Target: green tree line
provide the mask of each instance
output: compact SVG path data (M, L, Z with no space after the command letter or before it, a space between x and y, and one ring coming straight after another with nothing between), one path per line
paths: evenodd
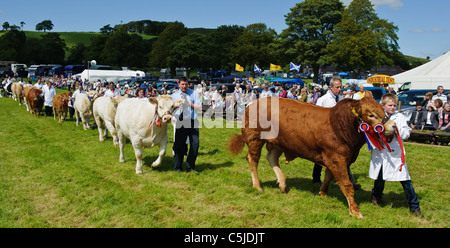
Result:
M137 69L166 68L186 67L191 69L202 68L224 69L231 71L237 62L247 70L252 70L255 63L261 68L268 68L271 63L280 64L286 71L290 62L312 66L315 76L317 76L320 66L335 65L339 70L351 72L356 76L361 72L381 65L397 65L406 70L411 68L399 49L397 32L399 28L387 20L379 18L369 0L355 0L346 7L338 0L306 0L296 5L284 16L288 27L279 34L264 23L257 23L246 26L232 25L223 25L206 32L192 32L181 22L162 22L140 21L117 25L113 29L108 24L101 29L102 34L92 38L89 45L80 43L70 49L67 62L64 56L65 43L56 32L43 34L41 40L27 39L22 31L12 30L0 37L0 60L15 60L30 64L42 63L83 64L93 59L101 63L116 66L126 66ZM144 39L139 34L158 34L155 39Z

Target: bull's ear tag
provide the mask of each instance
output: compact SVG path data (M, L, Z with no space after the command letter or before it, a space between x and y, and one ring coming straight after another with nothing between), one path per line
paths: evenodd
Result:
M160 121L160 120L159 116L158 119L156 121L155 125L159 127L163 126L162 125Z
M356 116L358 117L358 115L355 108L353 107L352 109L352 113Z

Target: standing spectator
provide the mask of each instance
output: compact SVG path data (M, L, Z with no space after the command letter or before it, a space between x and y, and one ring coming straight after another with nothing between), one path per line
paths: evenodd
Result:
M38 79L37 83L34 85L35 88L42 89L43 85L41 82L41 79Z
M436 99L440 99L443 103L447 102L447 96L443 94L444 89L443 86L438 86L437 90L438 92L437 94L433 96L432 100L433 104Z
M106 97L110 97L119 96L120 94L120 90L114 89L116 88L114 83L110 83L109 85L109 89L106 91L104 96Z
M268 89L267 85L265 84L263 84L262 87L263 88L262 92L261 92L259 97L262 98L268 97L272 96L272 94Z
M361 100L361 96L360 95L356 93L356 89L353 85L350 89L350 98L356 100Z
M360 96L360 99L363 99L365 97L365 93L364 86L361 85L359 88L360 91L357 93L356 94Z
M399 142L397 138L394 138L388 143L392 150L392 153L387 149L380 150L378 149L372 149L369 173L369 177L375 180L373 189L372 190L372 203L377 206L380 202L382 197L385 184L385 181L400 181L403 187L410 209L414 216L423 217L422 213L421 213L418 199L413 187L406 163L404 159L405 152L401 142ZM412 129L408 127L406 119L404 115L400 113L396 113L398 98L394 94L388 93L381 98L381 103L387 116L390 116L391 120L395 122L402 140L407 139L410 135Z
M287 98L287 92L285 88L287 86L280 86L280 90L278 94L278 97L281 98Z
M46 116L51 116L53 112L52 113L53 103L53 98L56 94L55 88L53 87L51 82L49 81L47 81L46 85L42 87L42 94L44 97L45 115Z

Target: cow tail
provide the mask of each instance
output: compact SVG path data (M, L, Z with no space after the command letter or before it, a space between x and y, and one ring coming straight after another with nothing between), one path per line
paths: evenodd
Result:
M244 138L243 140L243 135L239 135L235 134L230 140L228 145L228 149L233 155L237 155L241 153L244 147L245 143Z

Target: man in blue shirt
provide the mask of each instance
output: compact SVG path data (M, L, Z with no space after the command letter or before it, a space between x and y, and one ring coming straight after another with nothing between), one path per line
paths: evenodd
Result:
M198 111L202 112L202 106L197 94L193 90L189 89L189 84L187 78L183 77L179 79L178 87L179 85L179 90L172 95L173 100L183 99L184 101L183 105L174 113L174 117L177 119L176 124L174 147L173 148L175 155L175 161L174 170L180 172L182 171L182 165L184 157L187 148L186 143L187 138L189 137L190 145L186 163L187 171L195 171L195 162L198 154L199 144L199 123L197 119L198 115Z

